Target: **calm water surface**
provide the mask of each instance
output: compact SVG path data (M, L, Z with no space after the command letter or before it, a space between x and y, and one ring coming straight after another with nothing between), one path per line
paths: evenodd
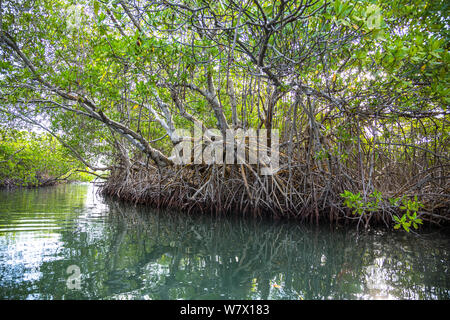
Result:
M449 267L450 237L444 233L428 232L419 236L400 232L373 232L357 236L354 230L342 230L301 226L293 224L192 217L177 213L162 212L105 201L96 195L96 187L90 184L78 184L31 190L0 191L0 299L381 299L450 299L450 272ZM75 277L80 270L79 282Z

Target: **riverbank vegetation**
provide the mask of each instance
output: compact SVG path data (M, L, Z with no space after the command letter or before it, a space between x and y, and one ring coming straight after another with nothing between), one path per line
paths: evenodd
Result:
M77 181L91 181L93 176L86 173L80 162L75 158L53 137L47 134L30 133L25 131L11 130L0 130L0 187L11 188L20 186L21 187L49 186L64 182Z
M237 213L243 215L298 219L304 221L354 222L358 227L379 224L408 231L425 223L444 224L450 220L449 141L448 4L444 1L340 1L202 1L198 0L156 1L7 1L2 1L1 31L0 106L2 121L11 126L37 126L54 136L71 154L91 170L104 170L109 177L103 187L103 194L138 203L214 214ZM170 155L180 144L193 141L176 129L198 130L213 138L205 142L205 149L223 139L227 130L267 129L267 146L271 146L273 132L279 132L279 170L270 176L261 174L264 164L253 164L248 157L240 163L226 164L201 162L179 166Z

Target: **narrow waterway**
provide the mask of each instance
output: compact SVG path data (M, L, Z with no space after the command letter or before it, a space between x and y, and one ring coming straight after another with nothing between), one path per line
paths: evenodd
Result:
M416 235L402 232L374 231L358 236L355 231L327 227L301 226L291 223L272 223L261 221L188 216L178 212L162 212L104 200L96 194L96 187L91 184L74 184L38 189L22 189L11 191L0 191L0 299L329 299L450 299L450 272L449 268L450 236L441 232L429 231Z

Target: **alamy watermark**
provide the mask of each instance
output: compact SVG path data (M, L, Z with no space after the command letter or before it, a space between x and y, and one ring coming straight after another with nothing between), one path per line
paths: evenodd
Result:
M173 149L170 159L177 165L200 164L243 164L260 165L262 175L274 175L279 169L279 132L275 129L270 130L264 129L249 129L245 131L242 129L227 129L225 136L217 129L208 129L203 133L202 129L196 126L194 129L194 136L192 136L190 131L185 129L178 129L174 132L182 139Z
M81 288L81 274L79 266L75 265L71 265L67 268L66 273L71 275L66 279L66 285L68 289L75 290L80 290Z
M380 8L376 5L369 5L366 10L366 14L367 18L366 23L367 23L367 27L372 30L375 29L379 29L381 28L382 20L382 16Z
M82 21L82 18L84 14L82 5L78 4L79 5L73 5L69 6L66 10L67 15L66 19L67 27L70 30L74 30L79 29L80 26Z

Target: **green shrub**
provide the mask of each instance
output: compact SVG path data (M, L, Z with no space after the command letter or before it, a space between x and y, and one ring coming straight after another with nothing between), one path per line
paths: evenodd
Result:
M400 229L402 226L405 231L409 232L411 227L418 229L418 225L423 224L422 219L418 218L418 212L420 208L423 208L423 204L418 201L417 196L415 196L413 200L404 198L389 198L388 200L392 207L397 207L400 211L407 211L400 217L394 214L393 218L396 223L393 229ZM343 204L348 208L353 209L352 214L357 214L362 215L368 212L377 212L380 208L380 204L382 201L382 194L375 189L369 196L369 199L365 202L360 193L355 194L347 190L339 195L344 199ZM399 206L400 201L402 205Z

